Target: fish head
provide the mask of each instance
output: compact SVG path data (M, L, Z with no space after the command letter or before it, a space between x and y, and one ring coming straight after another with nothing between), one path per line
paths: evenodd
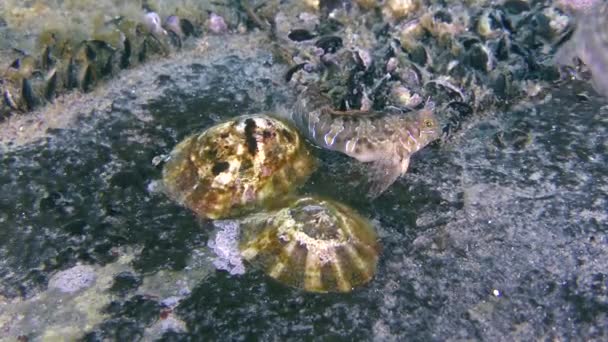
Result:
M439 138L441 134L442 130L438 121L435 115L432 107L426 106L417 113L416 122L419 129L421 142L420 142L422 146L426 145L431 142Z

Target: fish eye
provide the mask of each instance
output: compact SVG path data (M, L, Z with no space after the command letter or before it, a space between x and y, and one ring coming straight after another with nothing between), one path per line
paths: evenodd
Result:
M432 120L430 119L425 119L424 122L424 126L428 128L430 128L434 126L434 124Z

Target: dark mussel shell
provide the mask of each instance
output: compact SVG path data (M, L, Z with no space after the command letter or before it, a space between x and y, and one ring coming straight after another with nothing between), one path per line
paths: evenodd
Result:
M327 36L320 38L314 45L320 48L323 49L324 53L334 53L338 51L343 45L343 41L341 37L335 36Z
M297 42L310 40L316 37L316 35L307 30L303 29L294 29L288 34L288 38L292 40Z
M432 80L427 82L424 87L426 91L426 95L430 96L434 101L439 103L446 102L451 102L455 101L462 102L466 102L467 100L465 95L461 89L457 86L453 84L446 80L437 79L439 80Z

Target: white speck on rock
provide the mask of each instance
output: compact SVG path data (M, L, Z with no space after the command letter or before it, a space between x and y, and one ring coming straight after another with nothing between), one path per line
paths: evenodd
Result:
M152 160L152 165L157 166L161 164L161 163L167 159L167 156L165 155L156 155Z
M173 296L166 298L161 301L161 304L167 307L172 308L176 307L182 299L181 297L176 296Z
M95 283L96 278L94 269L92 266L84 265L79 265L60 272L54 275L49 281L48 288L54 288L66 293L73 293L91 286Z
M162 189L162 183L158 180L154 180L150 182L149 182L146 188L147 192L152 194L156 193L160 193Z
M529 177L529 179L533 181L537 181L541 179L542 177L542 173L537 171L537 172L532 173Z

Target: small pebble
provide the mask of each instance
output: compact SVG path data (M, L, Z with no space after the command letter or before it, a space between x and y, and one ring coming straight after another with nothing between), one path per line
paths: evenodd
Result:
M94 284L96 277L93 267L86 265L79 265L60 272L54 275L49 281L49 288L57 289L65 293L73 293L82 289L88 288Z
M227 25L222 17L212 12L208 20L208 27L210 31L216 34L221 34L227 32L228 28Z
M161 301L161 304L164 306L172 309L176 307L183 298L176 296L172 296L167 298L166 298Z

